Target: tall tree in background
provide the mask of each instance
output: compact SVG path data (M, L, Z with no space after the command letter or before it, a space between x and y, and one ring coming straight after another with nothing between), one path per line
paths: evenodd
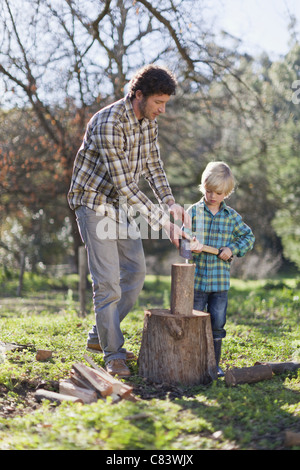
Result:
M247 55L240 55L235 43L224 38L223 45L219 45L202 15L210 2L203 0L93 0L3 0L0 9L0 88L2 92L0 116L0 207L2 214L16 215L22 223L25 206L36 222L46 218L56 223L43 224L45 235L45 247L48 243L46 233L53 233L72 221L75 253L80 240L73 214L69 211L66 200L74 159L90 116L101 107L125 95L127 83L135 70L146 63L162 62L175 71L179 81L178 94L170 103L167 115L160 119L160 141L169 179L176 196L182 204L194 202L199 196L197 188L204 167L209 159L224 159L232 165L239 182L237 208L247 215L248 221L257 230L258 249L264 250L267 245L278 246L278 240L272 227L272 221L280 205L274 194L268 163L281 164L279 156L272 160L272 142L283 124L281 117L281 105L272 90L273 71L272 64L266 56L259 64ZM26 231L30 229L26 217Z
M284 256L300 267L300 191L299 181L300 177L299 157L300 153L300 132L299 128L300 112L300 46L297 42L282 62L274 63L270 69L270 81L269 92L273 97L272 102L277 118L276 122L277 128L269 147L269 179L271 191L269 197L270 203L275 204L277 209L272 225L282 242Z
M184 2L168 0L160 1L104 0L75 1L67 0L24 0L3 0L1 8L0 37L0 73L2 81L2 111L1 119L4 124L1 137L0 198L2 210L17 211L25 204L34 213L47 205L54 218L59 213L62 220L69 215L65 197L68 190L74 157L79 146L87 120L96 110L111 101L124 96L124 89L133 71L147 62L163 60L179 73L179 81L187 83L201 94L202 106L207 101L205 87L216 77L220 78L229 71L233 72L234 56L231 52L215 45L201 17L201 8L206 2L188 0ZM76 225L72 216L74 229L75 247L80 243Z

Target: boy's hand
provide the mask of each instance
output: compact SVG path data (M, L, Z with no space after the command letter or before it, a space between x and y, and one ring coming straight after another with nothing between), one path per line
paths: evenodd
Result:
M218 257L224 261L228 261L233 255L231 249L228 247L222 247L218 256Z

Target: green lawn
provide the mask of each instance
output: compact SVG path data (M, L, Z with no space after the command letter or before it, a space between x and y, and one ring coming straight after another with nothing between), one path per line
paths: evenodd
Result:
M73 362L84 362L85 346L87 333L94 319L90 295L88 299L88 316L78 317L77 276L72 276L56 279L26 275L23 298L14 297L16 279L4 280L0 300L0 341L27 345L25 349L0 355L0 450L46 449L61 450L190 450L214 449L219 450L283 450L285 431L300 432L300 371L275 376L270 380L229 388L222 378L209 385L190 388L152 384L139 377L136 363L130 363L132 377L128 381L141 401L134 403L124 400L116 404L101 401L88 405L64 403L58 406L45 402L41 405L34 400L33 395L37 385L57 391L58 379L68 377ZM299 308L300 280L283 279L279 281L232 281L227 323L221 365L223 369L253 365L257 361L279 362L300 360ZM138 355L143 325L143 310L152 307L169 307L170 278L148 276L138 303L122 324L127 346ZM35 349L50 349L54 352L51 361L39 362L35 359ZM93 360L104 366L101 356L93 355Z

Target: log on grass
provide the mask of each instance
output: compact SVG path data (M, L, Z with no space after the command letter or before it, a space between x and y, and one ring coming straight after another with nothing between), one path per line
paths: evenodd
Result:
M239 368L227 370L225 373L225 381L226 385L231 386L235 386L239 384L252 383L258 382L263 380L267 380L271 379L273 374L271 366L267 364L262 364L260 365L256 365L252 367Z
M284 443L285 447L290 447L299 446L300 448L300 433L291 431L286 431L285 434L285 439Z
M298 362L284 362L280 363L266 362L256 362L255 365L267 364L271 367L273 372L275 375L284 373L290 371L294 371L300 368L300 363Z
M83 403L82 399L74 396L68 395L63 394L46 390L42 389L38 389L35 393L35 399L39 402L43 400L48 400L55 403L59 404L64 401L66 401L76 403Z
M70 380L60 380L59 383L59 392L64 395L69 395L74 396L80 398L83 402L83 403L87 404L95 402L98 398L96 391L86 388L80 387L75 384Z
M145 311L143 334L138 362L140 375L156 383L180 384L190 386L209 383L217 378L217 372L214 351L210 314L193 310L192 315L174 315L167 309L152 309Z

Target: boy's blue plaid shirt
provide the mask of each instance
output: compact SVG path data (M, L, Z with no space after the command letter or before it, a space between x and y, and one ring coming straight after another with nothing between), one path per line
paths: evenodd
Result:
M192 220L192 233L185 229L191 235L196 237L201 243L218 248L225 247L229 247L234 255L241 257L245 255L253 247L255 239L250 227L244 223L240 215L223 201L217 214L213 215L208 208L202 198L199 202L191 206L188 210ZM196 265L195 276L195 290L207 292L215 292L228 290L230 286L230 262L219 259L216 255L209 254L204 253L193 253L193 260Z

